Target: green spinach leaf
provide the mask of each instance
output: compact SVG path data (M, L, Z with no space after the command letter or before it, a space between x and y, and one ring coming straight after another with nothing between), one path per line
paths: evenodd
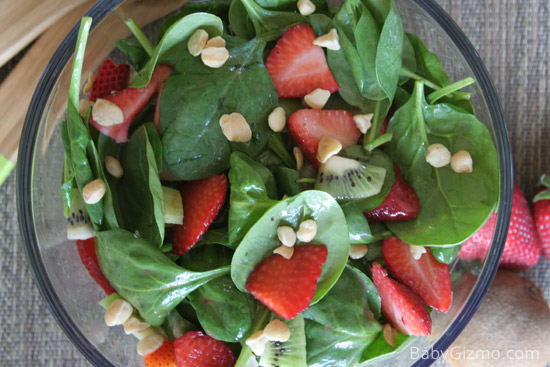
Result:
M492 212L499 198L499 166L496 150L487 127L471 114L459 111L445 104L429 105L425 102L423 83L417 80L411 100L396 112L388 127L388 132L393 132L395 138L384 147L403 174L405 179L413 186L420 202L420 211L416 219L403 222L387 223L390 230L407 243L417 245L453 245L462 243L481 227ZM449 166L435 168L428 164L425 159L428 145L436 143L443 144L452 153L462 150L469 151L474 163L473 173L456 174Z
M361 357L360 361L362 366L368 366L368 365L380 362L397 354L405 349L410 343L415 338L402 334L398 334L396 342L396 347L390 346L386 341L383 333L380 333L374 341L365 351Z
M354 201L351 201L340 204L346 218L346 222L348 227L349 233L350 244L367 244L373 242L374 238L371 233L369 225L366 219L361 210Z
M229 266L203 272L193 272L178 266L157 248L140 238L127 231L120 229L114 229L97 233L96 249L100 266L105 276L116 291L121 296L135 307L146 322L155 326L161 325L169 313L190 293L211 280L229 273Z
M149 56L141 44L137 40L133 39L122 39L116 41L116 46L124 55L130 64L137 70L141 70L147 63L149 59Z
M247 40L251 40L255 35L255 31L254 26L248 16L247 10L241 1L242 0L232 0L228 15L230 27L234 34L239 37Z
M160 129L162 138L163 154L170 171L180 178L188 180L208 177L224 171L229 168L230 151L243 151L254 158L263 150L271 133L267 120L267 116L277 104L277 94L272 81L263 63L262 53L266 42L255 39L230 49L230 57L223 67L214 70L204 65L200 59L192 56L186 51L180 53L180 61L164 87L160 102ZM238 111L245 117L252 130L252 140L245 143L230 143L223 134L219 124L220 116Z
M447 264L451 264L455 260L459 253L462 246L462 244L449 247L430 247L431 251L434 256L439 262Z
M285 167L275 167L274 172L276 177L280 195L294 196L305 190L304 189L304 185L296 182L300 178L300 173L294 169L289 168Z
M318 231L311 243L327 246L328 255L318 282L317 289L312 304L320 300L338 279L345 266L349 253L349 236L343 211L335 200L328 194L320 191L308 190L282 201L267 211L250 229L237 248L233 257L231 276L239 290L247 292L245 286L248 276L261 261L273 254L273 250L281 245L277 235L277 228L281 225L291 226L296 230L301 222L306 219L314 219L317 223Z

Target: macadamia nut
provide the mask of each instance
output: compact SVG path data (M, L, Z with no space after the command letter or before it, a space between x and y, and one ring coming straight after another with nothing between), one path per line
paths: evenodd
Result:
M332 50L339 50L340 48L339 37L336 29L332 28L328 33L315 39L312 44Z
M469 152L465 150L461 150L452 155L450 163L452 170L457 173L471 173L473 170L473 161L471 156Z
M304 98L304 102L310 107L314 109L322 109L328 101L331 95L330 91L318 88L308 94Z
M226 114L222 115L219 121L222 131L224 135L229 141L234 142L247 142L251 140L252 136L252 132L250 127L243 115L239 113L233 113L231 114Z
M427 148L426 160L430 165L436 168L440 168L445 166L449 164L451 160L451 155L448 149L444 145L440 144L432 144Z

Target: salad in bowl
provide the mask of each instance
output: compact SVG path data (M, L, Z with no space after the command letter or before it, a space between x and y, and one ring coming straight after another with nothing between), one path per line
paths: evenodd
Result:
M147 366L363 366L389 358L414 338L431 335L433 314L449 312L453 298L450 268L462 244L482 226L497 207L500 194L499 160L489 129L475 116L469 93L461 90L475 81L472 77L452 82L437 56L429 50L418 36L404 32L400 15L393 0L347 0L337 9L320 0L209 0L190 4L164 20L154 44L131 19L125 20L135 37L116 42L126 61L118 64L107 58L96 73L82 74L91 17L82 19L72 68L66 117L60 128L65 154L61 189L69 239L74 240L85 268L107 294L102 301L106 323L138 338L137 350Z

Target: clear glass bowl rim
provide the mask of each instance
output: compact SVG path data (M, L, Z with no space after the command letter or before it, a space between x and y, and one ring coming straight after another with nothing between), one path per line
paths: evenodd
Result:
M487 71L479 55L464 33L448 14L433 0L412 0L437 22L458 48L472 70L486 102L492 120L500 166L501 198L498 209L499 213L493 242L482 271L468 301L468 306L463 308L445 334L440 337L428 353L414 363L413 367L428 367L450 346L470 320L481 303L496 273L506 238L512 208L513 176L512 154L508 131L498 95ZM34 224L32 202L32 186L35 145L42 116L49 94L56 82L57 78L73 54L79 24L77 24L64 40L48 64L34 93L26 118L20 142L17 166L16 190L18 217L22 241L28 263L36 284L43 298L62 330L86 358L95 366L113 366L86 338L78 329L62 305L47 275L45 266L40 255ZM94 19L92 28L123 0L101 0L86 13Z

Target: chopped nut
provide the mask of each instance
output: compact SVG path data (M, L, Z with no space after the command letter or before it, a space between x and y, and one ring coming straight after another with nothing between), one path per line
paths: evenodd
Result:
M259 330L251 335L245 342L246 345L250 347L252 351L256 356L262 356L265 350L265 346L268 340L267 335L266 337L263 330Z
M160 348L165 341L164 336L157 333L155 333L144 338L139 341L137 345L137 353L142 356L145 356L154 352Z
M92 108L93 119L99 124L106 127L116 125L122 123L124 120L123 111L114 103L110 101L104 99L98 98Z
M122 166L119 161L115 158L111 156L107 156L106 155L104 161L106 170L114 177L118 179L120 179L123 175L124 171Z
M297 238L302 242L308 242L312 241L315 236L317 232L317 225L316 221L312 219L307 219L309 220L302 221L299 226L297 233Z
M396 330L388 323L384 325L383 330L383 335L386 342L391 346L395 348L396 346L397 338L398 334Z
M322 36L316 38L313 42L313 44L322 47L332 50L339 50L340 48L339 37L336 29L332 28L328 33Z
M231 114L226 114L222 115L219 121L222 131L224 135L229 141L234 142L247 142L251 140L252 136L252 132L249 125L243 115L239 113L233 113Z
M205 30L201 29L197 29L189 39L187 46L190 53L194 56L198 56L201 54L207 43L209 35Z
M294 246L294 245L296 241L296 234L293 228L288 226L280 226L277 230L277 234L278 238L284 246L290 247Z
M431 144L427 150L426 161L432 166L438 168L443 167L449 164L451 159L451 154L445 146L441 144Z
M264 329L264 334L268 340L272 341L285 342L290 338L290 330L288 326L282 320L274 319L268 323Z
M289 259L293 256L294 251L294 247L288 247L284 245L281 245L274 250L273 253L278 254L282 256L286 259L288 260Z
M314 109L321 109L324 107L331 95L330 91L318 88L308 94L304 98L304 102L310 107Z
M93 73L91 71L88 75L88 78L86 83L83 88L83 93L86 94L90 92L92 90L95 78Z
M84 186L83 191L83 197L84 201L88 204L94 204L100 201L104 196L106 191L106 187L104 182L101 178L97 178Z
M354 244L350 246L349 257L354 260L360 259L364 257L367 254L368 250L368 246L364 244Z
M271 129L275 132L279 132L283 130L286 124L286 111L281 107L277 107L269 114L268 119L268 124Z
M361 131L364 135L367 131L372 125L373 112L368 114L362 115L355 115L353 118L357 128Z
M339 153L342 148L341 143L337 140L333 138L325 136L320 141L318 147L317 154L317 158L319 162L323 163L327 162L329 158Z
M219 68L225 64L229 57L229 51L224 47L208 47L203 50L201 54L201 59L205 65L211 68Z
M301 15L306 16L313 14L315 12L316 8L315 4L309 0L298 0L297 5L299 11Z
M79 113L82 118L84 118L89 108L94 106L95 102L85 99L83 99L79 101Z
M221 36L217 36L208 40L206 44L205 48L214 47L225 47L226 45L226 41Z
M409 244L409 249L411 254L415 260L419 260L425 252L426 253L428 252L424 246L410 245Z
M110 327L117 325L121 325L130 318L133 312L133 307L126 301L122 299L117 299L108 307L105 313L104 318L106 325Z
M293 152L296 162L296 169L299 173L303 167L304 160L303 153L300 148L296 147L293 148Z
M472 158L469 152L465 150L461 150L452 155L450 163L452 170L457 173L471 173L473 170L473 163Z
M141 331L136 331L131 334L134 336L139 340L141 340L149 336L158 334L154 327L149 327Z
M150 327L150 325L142 320L136 316L132 316L126 320L123 324L124 328L124 332L127 334L132 334L143 331Z

